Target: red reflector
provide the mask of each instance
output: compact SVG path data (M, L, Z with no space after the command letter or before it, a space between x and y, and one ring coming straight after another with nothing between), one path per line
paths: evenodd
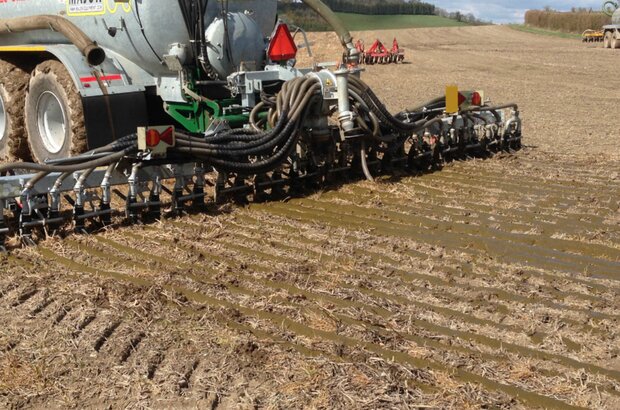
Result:
M458 103L459 107L468 99L461 93L459 93L458 96Z
M104 81L117 81L122 80L122 76L119 74L115 75L113 75L99 76L99 80ZM90 77L80 77L80 81L83 83L97 82L97 77L93 76L88 76Z
M482 104L482 98L480 94L481 93L475 92L472 95L472 105L475 106L481 106Z
M175 145L174 144L173 135L173 131L174 131L173 127L169 127L163 132L158 136L160 136L160 140L171 146Z
M297 47L287 25L285 24L280 24L277 28L275 34L272 38L268 51L269 59L275 62L287 61L295 58L297 51Z
M146 132L146 143L147 147L153 147L157 146L160 142L161 138L160 134L157 130L153 129L148 129Z

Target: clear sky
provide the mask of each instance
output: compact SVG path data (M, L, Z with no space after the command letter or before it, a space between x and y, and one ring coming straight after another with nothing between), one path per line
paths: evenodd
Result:
M567 11L574 7L585 7L600 10L605 0L526 0L522 1L506 0L429 0L428 2L445 9L449 11L460 11L464 13L472 13L477 17L484 20L490 20L496 23L523 22L524 14L527 9L541 9L547 5L557 10Z

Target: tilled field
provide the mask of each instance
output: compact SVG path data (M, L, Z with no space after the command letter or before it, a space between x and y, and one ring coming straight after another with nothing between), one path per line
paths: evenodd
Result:
M530 98L523 98L524 113L528 120L525 150L515 155L451 164L440 172L426 175L384 177L375 183L354 182L299 198L247 206L229 205L200 214L139 227L117 228L95 235L46 240L37 247L17 250L1 260L0 308L0 407L94 407L307 408L620 408L620 178L620 158L609 142L619 135L604 120L607 114L588 111L566 117L552 135L547 128L561 119L546 115L540 102L553 90L552 75L545 78L543 46L606 59L608 50L589 49L565 40L544 38L531 48L526 70L492 74L491 86L532 70ZM538 37L501 28L482 28L403 31L404 46L412 50L435 32L437 41L463 65L456 71L487 84L471 54L488 53L502 66L504 53L521 52L519 41ZM426 56L431 73L417 73L416 64L370 68L367 74L381 96L405 100L426 90L415 86L434 71L439 83L452 70L422 45L413 55L422 62ZM412 83L382 91L377 84L399 75ZM582 133L582 145L569 129L582 130L585 123L596 125L592 137ZM553 76L573 73L559 62ZM613 89L598 95L611 106ZM577 112L567 98L566 112ZM585 73L577 88L590 81ZM571 143L552 145L562 137Z

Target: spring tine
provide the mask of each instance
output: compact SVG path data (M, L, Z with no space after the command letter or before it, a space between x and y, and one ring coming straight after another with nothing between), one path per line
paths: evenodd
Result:
M155 220L161 217L161 201L162 183L162 179L161 168L157 167L157 174L152 184L152 187L149 194L148 203L148 219Z
M102 193L100 208L102 214L100 217L100 221L104 226L111 225L111 186L110 181L113 170L116 168L117 164L109 165L103 178L100 186Z
M138 173L142 164L141 163L137 163L132 166L132 170L130 175L128 179L128 186L129 184L128 193L126 203L126 216L129 223L134 224L138 222L139 216L139 212L138 208L134 206L137 202L138 196L138 186L139 180Z
M217 172L217 176L214 191L214 200L218 205L225 201L223 193L224 192L228 176L225 172Z
M183 197L183 191L185 187L185 178L180 171L179 167L177 165L173 165L173 172L175 180L173 195L173 212L178 215L182 214L184 211L185 204L183 200L180 199Z
M48 218L55 219L59 217L60 211L61 199L60 188L63 182L70 174L68 173L62 173L56 180L49 194L50 196L50 205L49 209Z
M9 230L7 221L4 215L4 211L7 205L6 200L0 200L0 253L6 253L5 243Z
M194 170L196 180L195 181L193 189L193 193L194 197L193 202L193 207L199 209L205 207L205 196L204 198L205 190L205 171L202 164L197 163Z
M30 189L26 188L22 191L21 198L21 204L22 206L19 221L19 231L20 235L24 238L30 236L31 229L28 224L31 222L31 208Z

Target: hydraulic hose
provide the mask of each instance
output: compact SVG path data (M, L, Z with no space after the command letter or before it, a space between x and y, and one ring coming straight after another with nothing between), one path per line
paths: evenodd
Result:
M118 161L124 157L137 149L137 145L136 145L105 157L77 164L69 165L49 165L24 162L26 163L12 163L4 165L0 165L0 173L12 170L27 170L45 172L75 172L89 168L93 168L109 164Z
M6 34L38 30L50 30L58 32L65 36L71 43L75 45L86 58L87 62L93 66L101 65L106 57L105 51L87 36L83 31L70 21L60 16L48 15L36 15L34 16L0 19L0 34Z

